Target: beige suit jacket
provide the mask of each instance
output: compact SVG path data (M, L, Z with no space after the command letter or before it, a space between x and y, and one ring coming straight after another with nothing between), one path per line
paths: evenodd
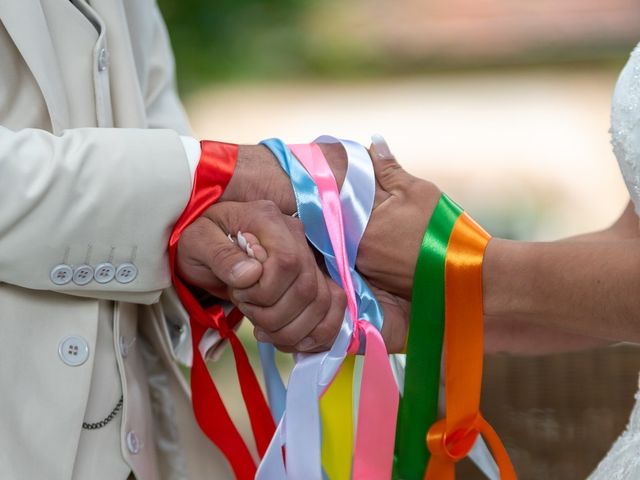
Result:
M80 456L92 451L90 441L79 444L92 379L95 342L100 318L113 320L114 348L124 401L121 423L121 453L139 478L230 478L230 471L222 457L198 429L192 415L186 385L176 367L165 311L157 301L170 284L166 245L171 228L187 202L191 186L190 172L179 134L189 134L189 127L175 90L173 60L165 28L154 0L74 0L78 7L91 9L95 16L95 42L87 46L90 65L85 75L65 76L64 65L75 60L52 48L60 29L49 24L40 0L1 0L0 13L0 479L72 479ZM135 264L138 276L128 284L120 281L55 284L50 274L57 265L96 265L102 262ZM60 350L64 338L76 335L87 341L89 357L82 365L73 367L64 362ZM121 335L149 345L144 366L142 353L124 356L116 341ZM125 436L137 424L139 444L154 454L132 455ZM129 400L136 395L150 395L154 399L153 412L136 411ZM176 306L173 323L186 321ZM112 400L104 400L103 412L113 408ZM139 425L151 416L154 425ZM113 478L108 470L101 478ZM75 35L72 28L63 34Z

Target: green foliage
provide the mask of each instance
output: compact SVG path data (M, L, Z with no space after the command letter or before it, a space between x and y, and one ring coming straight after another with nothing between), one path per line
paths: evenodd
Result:
M309 0L218 0L214 1L200 0L158 0L169 29L176 57L180 88L187 91L209 81L249 78L257 75L268 77L283 71L293 74L304 70L306 42L302 24L305 11L314 2Z

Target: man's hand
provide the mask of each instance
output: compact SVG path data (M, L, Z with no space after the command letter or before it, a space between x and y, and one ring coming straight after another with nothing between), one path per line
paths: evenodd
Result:
M383 139L373 143L370 151L378 184L374 209L358 251L357 267L373 285L410 301L416 262L422 240L432 213L440 197L440 191L434 184L417 178L404 171L393 156Z
M296 219L283 215L272 201L255 201L246 203L222 202L210 207L204 214L183 232L178 248L177 259L178 273L189 283L224 298L230 298L255 325L255 335L258 340L270 342L285 351L316 351L328 349L335 339L343 319L346 301L343 291L319 269L305 238L301 223ZM227 235L250 231L249 239L255 239L252 246L257 258L250 258L245 251L230 241Z
M271 200L285 215L291 215L297 210L291 182L280 166L277 160L267 147L260 145L239 146L237 162L234 173L220 201L230 201L241 202L263 200ZM320 146L340 186L343 182L346 172L346 153L341 144L321 144Z

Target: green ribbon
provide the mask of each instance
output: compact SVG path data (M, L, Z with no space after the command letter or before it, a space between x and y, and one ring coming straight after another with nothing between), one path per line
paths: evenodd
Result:
M438 417L438 403L445 320L445 258L451 231L463 210L443 193L442 194L432 215L419 252L414 278L409 331L406 350L406 360L404 390L399 406L397 422L393 478L399 480L423 480L430 455L426 445L426 435L428 430Z

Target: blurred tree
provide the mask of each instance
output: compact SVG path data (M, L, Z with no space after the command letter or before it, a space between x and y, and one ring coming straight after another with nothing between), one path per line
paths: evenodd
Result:
M176 57L180 90L190 90L212 80L224 80L249 77L257 75L269 77L282 69L293 74L302 69L304 61L305 38L301 23L306 10L314 0L218 0L214 2L205 0L159 0L159 5L168 25Z

